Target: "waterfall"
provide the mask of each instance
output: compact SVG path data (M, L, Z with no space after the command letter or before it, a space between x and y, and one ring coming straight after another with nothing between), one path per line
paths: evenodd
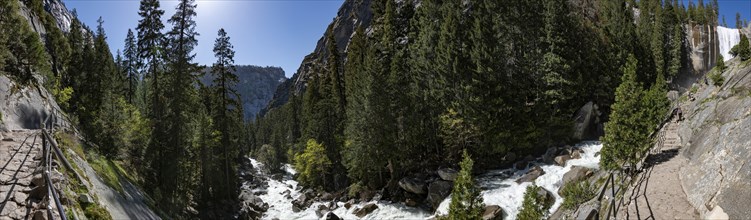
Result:
M720 52L724 59L724 61L729 61L732 57L729 52L733 46L737 45L740 41L740 34L738 29L728 28L720 26L717 26L717 31L718 41Z

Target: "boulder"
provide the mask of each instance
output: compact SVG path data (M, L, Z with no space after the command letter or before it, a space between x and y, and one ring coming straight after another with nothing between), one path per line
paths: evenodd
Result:
M482 217L483 220L503 220L506 215L502 208L500 206L496 205L490 205L485 207Z
M543 200L545 203L552 204L555 202L555 197L553 193L542 187L539 187L537 193L538 198L543 198Z
M427 193L426 188L426 183L423 181L419 179L415 178L405 177L398 182L398 185L404 190L411 193L420 194L425 194Z
M557 165L561 166L565 166L567 161L571 159L571 156L569 155L562 155L560 156L556 156L554 160L556 164Z
M319 218L324 216L324 213L326 213L330 210L328 206L322 204L320 205L319 205L316 211L316 213Z
M332 212L328 212L325 216L325 220L341 220L343 219L337 216L337 215Z
M571 159L580 159L582 154L584 153L583 150L576 148L578 149L573 149L570 156L571 156Z
M578 166L572 166L571 170L565 173L562 178L561 189L567 184L571 182L576 181L582 180L592 175L595 172L590 168ZM559 190L559 195L560 193L560 188Z
M554 159L557 155L558 149L555 147L549 147L546 152L542 157L544 163L550 164L554 163Z
M304 193L294 200L292 201L293 209L294 212L298 212L302 210L304 210L311 205L312 201L311 197L307 195Z
M262 213L267 211L269 207L269 204L264 202L259 197L255 196L250 200L248 200L242 201L248 206L254 210L255 210Z
M443 169L439 169L437 172L441 179L448 181L454 181L456 178L459 172L454 169L450 168L441 168Z
M574 219L579 220L593 220L598 219L598 212L600 208L600 202L595 198L591 200L587 202L586 202L579 206L575 213L576 218Z
M538 178L540 176L545 174L545 172L540 166L536 166L532 168L531 168L529 172L528 172L516 181L516 182L520 184L524 182L532 182Z
M405 205L411 207L416 207L418 206L418 202L415 200L411 198L407 198L405 201Z
M364 206L360 208L356 208L353 213L357 216L361 218L371 213L377 209L379 208L376 204L372 203L365 205Z
M350 209L355 202L354 199L352 199L350 200L343 205L345 208L346 209Z
M84 193L80 193L78 198L81 203L86 204L90 204L95 202L93 198L88 194Z
M453 186L452 182L438 180L430 184L428 191L428 200L433 210L437 209L441 202L451 193Z
M329 201L334 199L334 195L330 193L326 192L325 192L321 194L320 199L324 201Z

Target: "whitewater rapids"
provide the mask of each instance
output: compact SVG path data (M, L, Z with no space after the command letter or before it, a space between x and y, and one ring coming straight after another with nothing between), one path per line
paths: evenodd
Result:
M603 146L598 142L583 142L575 146L584 151L581 158L568 160L565 167L532 162L528 168L523 170L507 169L490 171L483 175L475 177L477 186L483 189L482 194L485 205L500 205L509 216L505 219L515 220L521 206L524 192L532 183L517 184L515 181L523 175L532 167L539 165L546 173L534 181L536 185L541 186L554 194L555 202L549 211L553 213L561 206L563 199L557 194L563 175L570 170L573 165L597 169L600 158L598 153ZM316 202L306 209L299 212L292 212L292 200L301 195L300 191L296 190L298 183L291 177L297 172L288 164L283 167L285 174L281 182L269 178L267 192L259 196L264 202L268 203L270 207L262 219L319 219L316 213L317 207L324 203ZM339 207L331 212L345 219L360 219L352 213L354 209L375 202L379 208L361 219L425 219L448 213L448 207L451 199L450 195L440 205L434 214L418 208L408 207L400 203L393 203L386 201L373 201L354 205L349 209L344 208L344 202L337 203ZM251 158L252 163L256 170L264 165ZM291 200L283 194L286 190L290 190Z

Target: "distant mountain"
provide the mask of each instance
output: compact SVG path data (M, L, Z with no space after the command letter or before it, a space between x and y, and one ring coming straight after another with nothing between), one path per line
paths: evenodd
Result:
M237 90L241 97L244 110L244 116L245 120L253 120L258 112L266 106L272 98L278 86L287 80L283 69L279 67L264 67L249 65L237 65L235 74L238 76L239 82L235 89ZM207 74L199 80L206 85L210 85L214 77L210 74ZM207 73L211 70L207 67L204 71Z

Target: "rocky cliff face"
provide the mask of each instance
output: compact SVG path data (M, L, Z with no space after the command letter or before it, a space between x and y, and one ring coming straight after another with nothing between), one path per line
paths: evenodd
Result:
M242 65L236 66L235 74L238 76L239 82L235 88L241 97L244 111L244 116L245 120L253 120L257 114L267 105L273 96L276 89L279 85L287 81L284 71L279 67L265 67ZM203 78L200 79L204 85L211 85L211 81L215 78L210 74L205 74ZM207 67L206 72L211 71Z
M351 37L358 26L368 27L373 16L370 6L371 0L345 0L331 24L333 27L333 31L339 52L344 53ZM315 50L304 58L296 73L287 81L278 87L273 97L266 110L280 106L286 103L291 93L297 95L304 90L307 80L316 74L314 67L321 64L317 61L328 57L327 51L328 46L323 35L318 41Z
M52 15L58 28L65 33L69 32L71 23L74 18L74 15L66 7L64 3L60 0L43 0L44 10L48 13ZM21 4L21 12L22 16L26 18L33 30L41 35L47 34L47 31L42 23L39 15L34 14L28 6L22 3Z
M701 82L694 85L698 90L693 101L689 100L681 104L686 120L682 122L679 131L681 142L685 149L682 155L689 159L688 165L681 168L680 173L681 184L690 202L702 216L706 217L710 211L720 207L733 219L751 217L751 207L747 201L751 201L751 157L751 138L748 133L751 129L751 61L741 65L738 59L734 58L728 62L729 68L722 74L726 81L720 86L712 85L711 79L708 85Z

